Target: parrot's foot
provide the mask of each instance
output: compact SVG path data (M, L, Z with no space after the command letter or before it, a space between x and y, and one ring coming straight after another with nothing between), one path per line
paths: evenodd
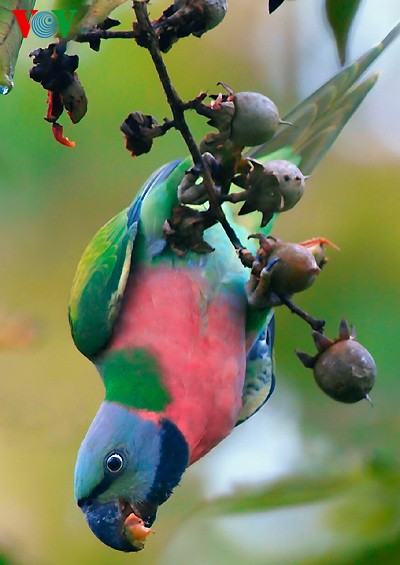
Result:
M246 286L247 297L250 305L258 309L264 309L280 304L280 299L275 293L271 291L271 274L275 266L280 260L280 258L276 257L267 262L269 263L259 271L260 265L258 261L254 261L250 279ZM259 276L256 275L259 272Z
M195 165L185 172L185 175L182 181L178 187L178 199L181 204L185 204L198 205L203 204L208 201L208 194L203 182L201 168L197 165ZM219 165L217 161L210 152L203 153L204 164L208 167L214 181L218 174L219 169ZM219 187L215 186L215 191L218 196L219 194Z
M253 254L249 250L245 248L242 248L237 250L237 254L243 266L248 268L252 268L255 258Z

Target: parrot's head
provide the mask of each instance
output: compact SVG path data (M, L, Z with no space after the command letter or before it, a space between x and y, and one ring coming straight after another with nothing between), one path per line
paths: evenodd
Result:
M74 491L77 502L82 510L93 533L105 544L115 549L127 552L142 550L146 538L155 519L158 506L167 500L178 483L188 463L189 455L188 445L179 429L169 419L161 419L158 423L117 403L104 401L101 406L79 450L75 471Z

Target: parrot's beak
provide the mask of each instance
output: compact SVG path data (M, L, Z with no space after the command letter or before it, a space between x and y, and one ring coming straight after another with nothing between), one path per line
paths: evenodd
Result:
M156 509L152 507L151 514L148 508L143 520L138 511L134 511L131 504L125 501L118 500L103 504L96 501L89 501L82 504L81 508L85 515L89 526L98 539L110 547L114 549L126 552L135 552L143 550L147 536L154 531L149 527L154 520L156 513Z

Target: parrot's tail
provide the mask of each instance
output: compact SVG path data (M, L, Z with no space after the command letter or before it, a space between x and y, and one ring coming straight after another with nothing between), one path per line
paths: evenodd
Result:
M355 86L360 77L386 48L400 33L400 21L385 38L378 45L367 52L351 65L341 71L284 117L284 120L292 123L293 127L288 126L281 129L270 141L251 150L246 156L262 161L267 160L279 158L292 160L299 166L304 174L310 174L329 149L347 122L363 100L378 78L378 74L374 74Z

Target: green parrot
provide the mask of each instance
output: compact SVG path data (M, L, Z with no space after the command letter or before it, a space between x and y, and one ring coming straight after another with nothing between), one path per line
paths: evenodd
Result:
M169 498L187 467L202 457L230 433L234 427L253 415L270 398L275 386L273 354L274 322L272 309L251 307L244 288L249 276L219 223L206 230L205 239L215 250L211 253L201 254L190 251L180 258L166 243L162 227L178 202L177 189L192 163L188 158L167 164L154 173L140 190L132 205L118 214L97 232L83 255L74 278L69 313L72 335L77 348L96 366L105 386L105 397L79 449L75 472L75 497L93 533L108 546L126 552L141 550L160 505ZM400 32L399 23L382 42L329 81L285 117L294 126L282 129L267 143L251 150L248 156L263 163L273 159L289 159L308 176L323 157L353 113L377 80L377 74L356 85L361 75ZM235 231L244 240L248 235L245 229L232 221ZM263 232L272 229L270 221Z

